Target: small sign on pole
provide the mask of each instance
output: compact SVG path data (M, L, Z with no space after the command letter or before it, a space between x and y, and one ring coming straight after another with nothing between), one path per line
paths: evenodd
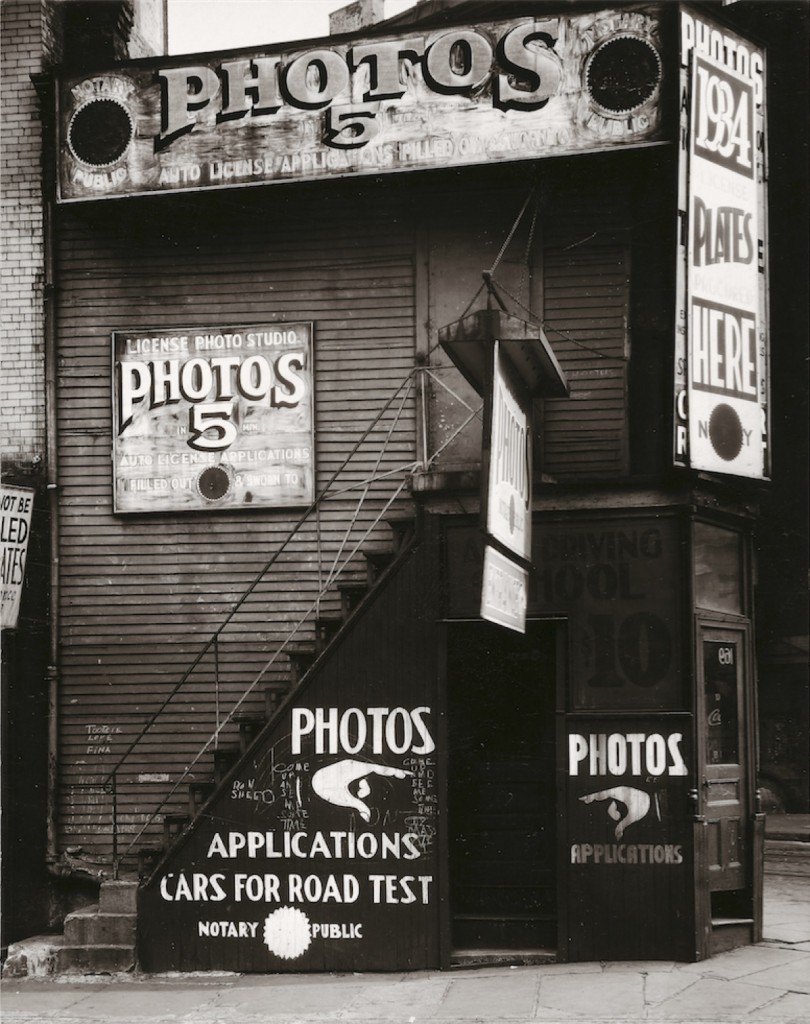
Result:
M481 607L481 617L485 619L521 633L525 632L528 589L528 571L500 553L491 544L485 544Z

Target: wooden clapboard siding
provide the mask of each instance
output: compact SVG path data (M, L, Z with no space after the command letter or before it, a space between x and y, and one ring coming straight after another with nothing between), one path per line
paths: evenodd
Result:
M570 384L570 398L546 401L543 420L544 471L560 480L627 474L627 394L629 271L627 246L597 238L571 249L564 247L547 247L544 254L544 315L546 332Z
M60 489L60 826L63 844L81 844L89 855L109 853L111 798L100 786L109 770L176 685L298 519L300 509L112 515L110 333L116 329L212 328L273 320L314 321L317 489L337 471L364 431L412 370L414 345L413 242L411 220L342 190L337 197L299 196L293 204L283 194L131 204L60 211L58 326L59 343L58 394ZM415 450L414 392L401 392L334 486L354 489L327 500L320 514L320 538L312 517L221 634L215 656L210 650L126 763L119 780L118 809L123 846L137 832L250 684L259 681L240 711L261 712L266 684L282 685L288 677L289 657L278 649L316 603L319 588L340 552L347 523L357 518L341 564L383 508L400 478L370 484L365 505L356 511L368 477L413 461ZM337 616L340 598L334 593L320 602L319 614ZM189 774L189 782L211 772L211 751ZM184 810L188 795L182 786L163 810ZM315 641L311 615L295 639ZM236 726L228 725L218 745L237 742ZM356 555L351 568L359 577L363 565ZM162 774L169 782L137 780ZM371 535L388 537L383 523ZM145 838L160 832L156 821Z

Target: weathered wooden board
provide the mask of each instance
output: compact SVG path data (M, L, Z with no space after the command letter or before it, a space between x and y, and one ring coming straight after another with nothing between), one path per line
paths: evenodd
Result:
M693 786L691 715L653 715L610 718L568 716L564 748L557 753L564 765L566 798L561 860L566 862L564 890L567 905L568 934L563 955L569 960L624 959L691 959L695 956L692 893L692 822L687 791Z
M528 615L563 615L568 618L571 644L571 706L575 709L682 709L685 696L681 674L682 654L681 633L683 618L674 581L679 578L680 546L677 523L673 517L649 517L628 511L594 519L588 515L565 524L536 517L528 598ZM447 530L447 554L451 576L458 583L448 592L448 613L451 618L466 618L476 613L481 583L482 545L474 527Z
M314 323L315 465L319 486L338 468L385 401L409 375L414 349L412 221L358 197L309 197L305 216L272 193L252 192L232 207L220 196L193 196L197 209L162 208L131 218L125 204L104 208L103 223L92 223L89 207L66 207L60 233L59 369L60 565L60 820L63 842L80 843L90 856L110 853L112 799L99 788L104 777L178 681L300 516L298 508L113 514L111 333L131 326ZM363 488L326 502L317 529L314 521L301 531L219 639L217 655L206 656L165 714L128 761L120 779L121 845L127 844L195 756L217 724L256 678L315 600L325 572L331 568ZM407 397L398 420L388 413L340 481L343 487L413 460L415 421L413 397ZM355 522L345 559L398 485L394 480L377 484ZM260 715L264 708L264 686L287 681L289 658L280 655L241 708ZM188 780L211 774L212 754L209 750ZM184 811L188 793L181 787L164 809ZM321 602L322 614L337 614L339 599L336 594ZM228 725L218 745L236 745L236 728ZM308 621L296 639L314 642L314 625ZM138 783L143 773L165 775L166 781ZM162 827L158 818L143 840L156 840ZM390 431L392 444L379 461L381 444ZM383 523L371 533L381 541L389 535Z
M297 180L520 160L647 144L663 138L660 9L653 5L629 11L607 8L600 11L498 21L344 42L329 39L305 51L266 50L135 62L91 75L66 77L59 85L59 200L72 201L142 193L223 188Z

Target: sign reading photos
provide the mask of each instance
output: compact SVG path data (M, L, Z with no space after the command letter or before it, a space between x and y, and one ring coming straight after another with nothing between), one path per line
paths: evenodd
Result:
M115 511L122 513L300 506L311 502L314 496L312 323L268 323L248 326L145 330L113 333L113 459Z
M142 60L97 73L65 77L59 84L58 200L71 201L156 192L173 192L529 159L646 144L662 139L661 92L663 75L659 10L653 6L624 11L610 9L573 15L520 18L427 30L411 25L399 34L323 41L307 49L258 51Z
M693 468L756 478L768 476L767 427L768 387L765 255L764 58L760 51L686 11L682 16L683 89L682 114L685 120L680 161L682 215L685 228L680 241L679 332L676 336L676 461Z
M485 619L522 633L525 629L528 588L528 573L525 566L531 556L532 443L531 399L496 338L492 343L491 391L486 396L488 435L484 443L485 489L483 505L485 528L488 539L485 550L480 615ZM500 553L492 543L492 539L501 545L507 554Z

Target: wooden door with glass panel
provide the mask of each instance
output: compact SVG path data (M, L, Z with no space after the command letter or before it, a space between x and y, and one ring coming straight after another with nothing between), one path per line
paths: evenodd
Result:
M708 861L710 890L717 892L743 889L747 885L749 852L747 835L750 806L748 759L750 755L748 750L746 632L742 629L703 626L700 632L699 660L701 688L701 713L699 718L702 754L702 808L708 827Z

